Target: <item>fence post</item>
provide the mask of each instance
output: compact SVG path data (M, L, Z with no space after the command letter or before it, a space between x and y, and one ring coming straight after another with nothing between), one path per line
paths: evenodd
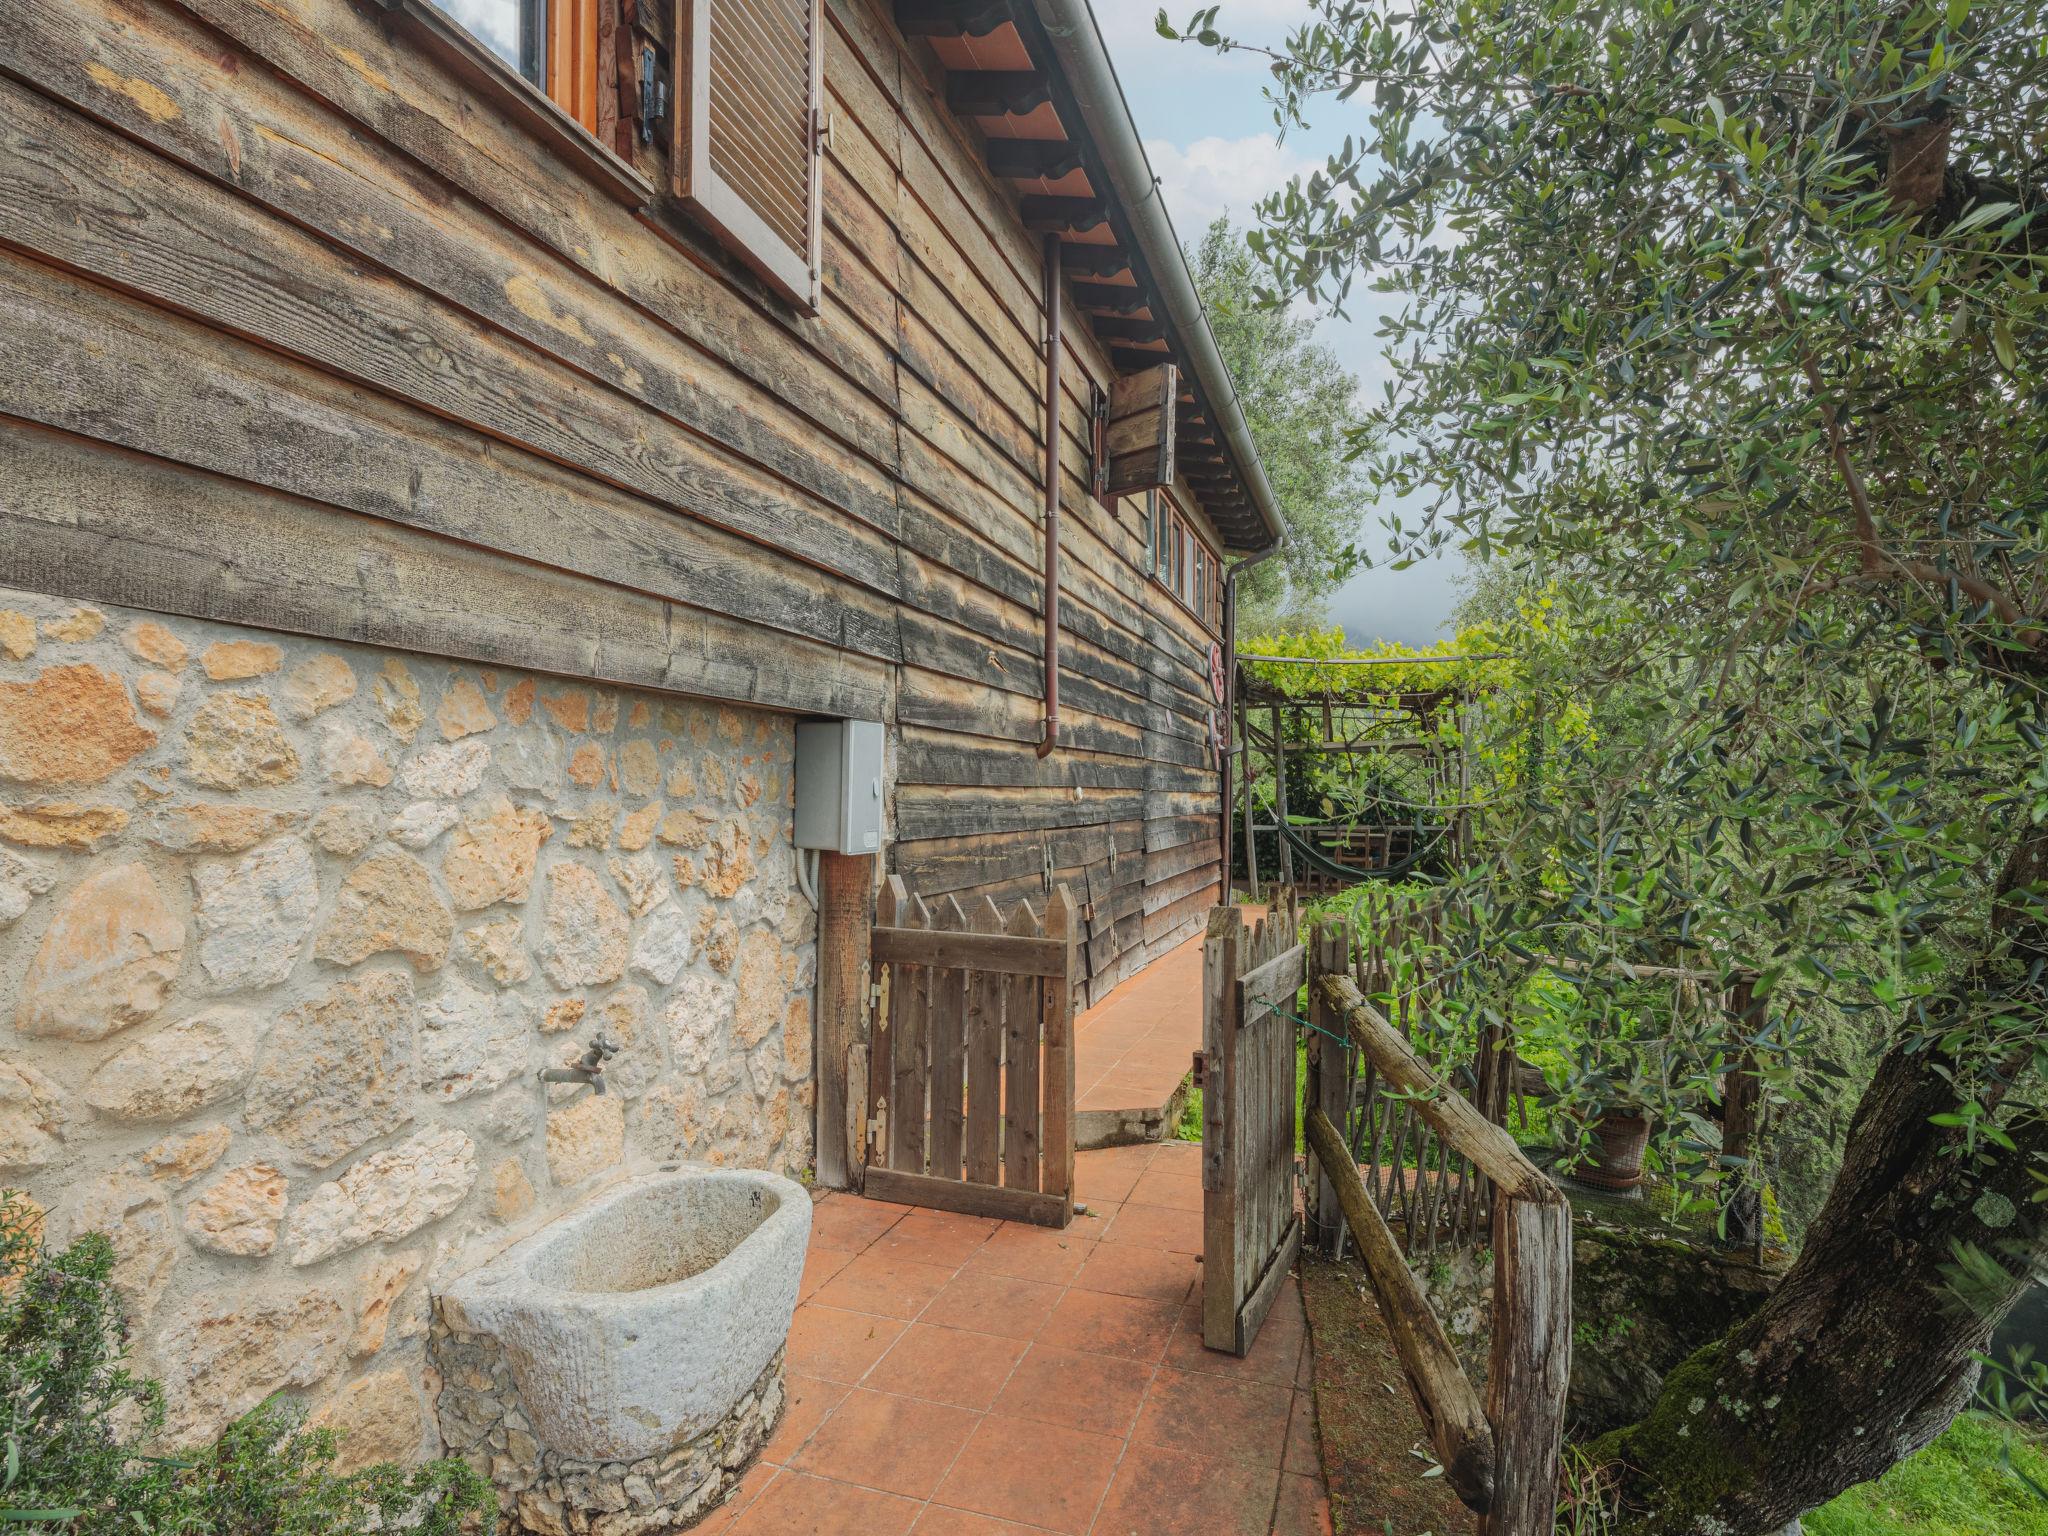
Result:
M1075 1111L1074 990L1078 975L1077 917L1070 890L1064 882L1055 887L1047 903L1043 925L1044 936L1064 941L1064 962L1061 976L1044 978L1044 1105L1042 1150L1044 1191L1072 1202L1075 1176Z
M1340 1014L1324 995L1320 982L1323 975L1347 975L1352 934L1346 919L1316 930L1309 945L1308 962L1311 1031L1307 1046L1306 1105L1321 1109L1338 1131L1340 1139L1349 1135L1350 1093L1353 1075L1351 1052L1336 1039L1346 1032ZM1311 1151L1308 1199L1312 1241L1318 1251L1333 1252L1342 1223L1336 1190L1318 1155Z
M1548 1199L1517 1198L1496 1187L1493 1232L1496 1273L1487 1416L1494 1429L1497 1452L1493 1505L1481 1528L1482 1536L1551 1536L1554 1527L1571 1348L1571 1219L1569 1203L1553 1189Z

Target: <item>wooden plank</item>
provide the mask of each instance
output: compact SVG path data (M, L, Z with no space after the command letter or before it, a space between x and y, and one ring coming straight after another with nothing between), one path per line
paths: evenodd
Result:
M574 677L734 700L770 708L874 719L884 710L888 691L880 667L840 652L458 544L0 418L0 581L28 590Z
M875 963L896 962L941 968L980 969L1032 976L1061 976L1066 962L1065 947L1059 939L997 934L876 927L872 941Z
M1041 1189L1040 1161L1042 1120L1041 1098L1043 1042L1042 1029L1045 990L1064 981L1030 977L1012 972L1004 982L1005 1079L1004 1106L1003 1182L1008 1187L1031 1190ZM1018 900L1006 927L1012 936L1037 936L1041 930L1038 917L1026 901Z
M931 1118L929 1172L934 1177L957 1179L962 1176L964 1143L965 1036L969 971L964 964L932 964L931 991L926 1025L929 1037ZM966 916L955 897L947 896L935 903L933 924L946 935L968 937Z
M1042 1137L1042 1183L1045 1192L1071 1203L1074 1190L1075 1129L1074 989L1079 978L1077 914L1068 887L1063 883L1055 886L1045 908L1043 926L1046 937L1065 943L1066 967L1058 978L1049 978L1042 989L1042 1027L1044 1043Z
M863 1026L869 965L870 899L873 877L873 855L819 854L819 919L816 1039L817 1087L817 1180L828 1187L857 1187L857 1173L865 1166L864 1099L849 1092L854 1051L866 1044Z
M1230 1110L1236 1090L1239 1022L1235 1016L1236 979L1243 924L1234 906L1214 908L1209 917L1204 951L1203 1292L1203 1336L1207 1347L1234 1353L1239 1297L1235 1290L1238 1256L1236 1124Z
M1237 1326L1238 1341L1234 1353L1241 1358L1249 1353L1263 1324L1298 1258L1303 1236L1301 1220L1290 1212L1285 1232L1277 1247L1273 1250L1263 1273L1257 1280L1239 1310Z
M893 1155L894 1092L893 1045L896 1033L894 1022L900 1009L895 996L898 973L871 957L871 982L883 994L875 1004L868 1063L868 1125L863 1129L863 1163L869 1168L888 1165ZM876 898L876 924L899 925L906 916L910 899L903 878L893 874L885 878Z
M1325 977L1321 985L1342 1016L1348 1031L1389 1087L1409 1096L1422 1117L1453 1149L1468 1158L1510 1198L1541 1203L1564 1204L1562 1192L1524 1155L1507 1130L1490 1122L1464 1098L1448 1088L1410 1046L1405 1037L1365 999L1351 977Z
M965 1177L971 1182L994 1185L1002 1182L1001 1141L1003 1127L1002 1073L1005 1039L1003 1011L1007 985L1001 972L977 968L969 977L965 1029L967 1118L965 1148ZM1004 928L1003 914L986 896L972 907L973 930L981 934L1000 934Z
M926 1021L928 1014L931 974L925 965L892 963L892 1006L893 1010L892 1077L889 1167L900 1172L923 1174L925 1167L928 1067ZM929 913L922 899L912 894L899 911L899 920L904 928L929 927ZM879 943L874 950L879 964L886 958Z
M1498 1441L1493 1503L1485 1527L1486 1536L1550 1536L1553 1526L1570 1369L1572 1257L1570 1205L1502 1199L1495 1200L1495 1285L1493 1335L1488 1377L1489 1417Z
M1010 1188L1000 1188L890 1169L872 1168L867 1175L866 1197L971 1215L1018 1221L1051 1228L1063 1228L1072 1218L1070 1197Z
M1364 1263L1374 1294L1419 1410L1430 1429L1432 1444L1449 1484L1468 1507L1485 1514L1492 1501L1498 1462L1493 1428L1442 1327L1388 1227L1369 1198L1335 1127L1318 1106L1307 1116L1307 1140L1326 1169L1331 1170L1339 1204Z

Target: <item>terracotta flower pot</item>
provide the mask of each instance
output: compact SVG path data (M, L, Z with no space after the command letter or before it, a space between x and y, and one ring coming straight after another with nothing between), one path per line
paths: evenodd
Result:
M1574 1171L1573 1176L1584 1182L1605 1188L1632 1189L1642 1182L1644 1157L1650 1132L1650 1120L1639 1112L1611 1110L1603 1113L1593 1126L1596 1155L1593 1162Z

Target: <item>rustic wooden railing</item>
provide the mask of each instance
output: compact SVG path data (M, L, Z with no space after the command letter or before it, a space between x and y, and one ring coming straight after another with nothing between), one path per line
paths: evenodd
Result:
M869 1064L869 1151L863 1191L873 1198L1063 1227L1071 1220L1074 1171L1074 982L1079 968L1075 903L1064 884L1053 889L1042 915L1020 900L1007 916L986 897L968 913L950 896L929 907L892 876L881 893L870 946L883 1001L877 1011Z
M1310 1055L1306 1139L1316 1162L1310 1186L1317 1231L1330 1231L1334 1204L1355 1241L1447 1480L1465 1504L1482 1515L1484 1536L1548 1536L1553 1528L1570 1357L1571 1242L1569 1205L1559 1188L1528 1159L1504 1127L1455 1089L1415 1051L1404 1032L1368 1001L1350 973L1349 938L1341 929L1319 933L1311 945L1311 1017L1317 1031ZM1486 1402L1483 1409L1379 1203L1365 1185L1355 1151L1338 1126L1355 1080L1350 1061L1330 1071L1332 1039L1347 1040L1390 1101L1397 1096L1466 1172L1457 1198L1488 1206L1495 1273ZM1436 1214L1412 1202L1394 1208L1435 1225ZM1436 1183L1439 1201L1451 1187L1446 1175Z

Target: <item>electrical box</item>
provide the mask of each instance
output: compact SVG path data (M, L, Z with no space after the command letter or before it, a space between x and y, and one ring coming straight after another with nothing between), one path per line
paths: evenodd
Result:
M862 721L801 722L796 726L794 846L853 855L879 852L882 835L884 727L880 722Z

